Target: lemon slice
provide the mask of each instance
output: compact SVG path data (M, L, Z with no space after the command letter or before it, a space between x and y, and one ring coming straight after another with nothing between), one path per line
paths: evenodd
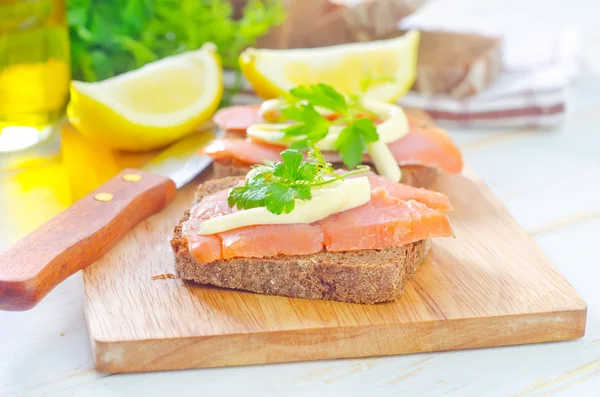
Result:
M214 45L208 44L196 51L191 51L148 64L139 69L96 83L88 83L73 81L71 85L71 99L67 112L69 120L80 132L112 148L133 151L141 151L162 147L197 129L211 118L219 103L223 92L223 87L221 63Z
M366 99L376 100L393 103L406 94L413 84L416 77L416 69L419 41L419 31L409 31L404 35L393 39L318 48L283 50L248 49L241 54L239 60L242 71L258 95L266 99L276 98L293 87L303 84L328 83L339 91L348 94L364 94Z

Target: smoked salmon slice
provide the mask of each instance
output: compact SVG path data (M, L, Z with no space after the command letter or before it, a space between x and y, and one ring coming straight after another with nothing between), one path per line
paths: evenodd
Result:
M419 127L410 122L410 128L409 133L402 138L393 142L387 143L395 159L401 164L417 164L430 166L434 166L450 173L460 173L463 167L462 155L459 149L445 131L435 126Z
M452 210L452 206L448 197L442 193L433 191L423 188L419 188L400 183L396 183L376 174L370 172L367 174L370 184L372 190L378 187L382 187L393 197L400 200L414 200L425 205L430 208L439 211L446 212ZM356 177L363 175L364 174L360 174Z
M323 229L325 249L329 251L353 251L367 249L383 249L391 247L398 247L412 242L434 237L452 236L452 232L448 217L442 213L429 208L425 205L413 200L404 201L391 196L385 188L377 187L372 192L371 201L357 208L332 215L320 221Z
M216 260L244 257L269 257L281 255L309 255L323 250L336 251L352 251L366 249L380 249L400 246L427 238L453 236L448 217L441 212L451 209L450 202L444 194L391 182L375 174L368 174L371 185L371 199L368 203L353 209L332 215L313 224L261 225L244 227L210 235L198 235L197 231L201 223L208 219L238 211L227 205L228 189L204 198L190 210L190 219L184 223L182 231L187 240L190 253L198 263L209 263Z
M281 161L280 153L285 149L283 147L264 144L260 144L249 140L239 139L224 138L214 140L204 149L204 153L216 160L232 158L248 165L261 164L265 161Z
M213 122L224 131L233 132L244 134L249 126L255 123L265 122L259 114L260 105L242 105L240 106L233 106L220 109L213 115Z
M190 218L194 222L185 222L182 231L186 236L190 252L194 252L194 258L200 263L209 263L216 260L222 259L222 238L218 235L197 235L198 226L203 222L213 217L228 214L236 210L234 208L230 208L227 203L228 190L224 190L210 196L204 197L202 206L194 206L190 211Z
M425 124L408 114L410 130L404 137L388 144L395 159L401 165L423 165L439 168L449 173L460 173L463 167L462 153L445 131L433 125ZM226 138L215 141L204 150L206 154L216 159L232 158L244 163L257 164L267 160L275 161L280 160L279 153L283 150L281 146L271 145L247 140ZM218 112L213 119L220 128L230 131L239 132L245 132L246 128L254 123L263 121L258 114L258 106L236 106L229 108L225 108ZM324 153L327 160L333 163L341 162L336 153ZM366 155L364 161L370 161Z
M241 228L219 233L222 240L222 255L223 259L239 257L271 257L281 255L308 255L321 251L323 247L323 234L320 225L314 224L295 224L291 225L260 225Z

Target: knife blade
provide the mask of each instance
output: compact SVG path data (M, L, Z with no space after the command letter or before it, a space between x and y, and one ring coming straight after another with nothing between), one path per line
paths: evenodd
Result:
M141 168L142 170L170 178L175 184L178 189L185 185L193 179L200 173L212 164L212 159L205 155L199 155L198 153L202 148L207 146L216 136L215 128L211 127L188 136L176 142L152 159Z
M71 275L93 263L112 248L123 236L141 221L165 208L174 198L177 190L211 165L212 161L209 157L197 154L216 136L215 128L211 125L176 142L155 157L139 170L128 168L20 240L12 247L0 254L0 310L22 311L33 308L55 287Z

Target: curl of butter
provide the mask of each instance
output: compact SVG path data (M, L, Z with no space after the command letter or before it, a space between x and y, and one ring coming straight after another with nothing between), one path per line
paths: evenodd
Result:
M379 174L392 181L399 182L401 178L401 170L386 144L402 138L408 133L410 127L405 114L401 107L393 104L370 100L365 100L364 106L379 116L382 122L376 126L379 137L379 141L368 144L367 150ZM288 146L294 141L286 138L283 130L290 124L258 123L250 126L247 131L248 137L253 140L266 143ZM322 151L335 151L335 142L345 126L331 126L326 137L315 144ZM259 112L263 114L278 110L282 103L277 99L264 101ZM322 114L329 114L324 111L317 109Z
M378 141L367 144L367 150L379 174L389 180L396 182L400 182L402 175L400 167L394 157L386 143L379 141Z
M364 107L376 114L381 118L382 122L376 126L380 141L387 143L395 141L405 136L409 130L409 123L403 110L400 106L383 102L367 100L364 103ZM291 140L285 141L283 130L290 124L266 123L257 123L251 125L247 130L248 137L253 140L268 143L289 146L292 142ZM319 149L327 151L335 150L335 142L344 127L340 125L330 126L328 135L316 144ZM275 99L264 101L259 111L262 114L279 109L281 105L279 100ZM326 114L331 113L317 108L321 114Z
M302 223L309 224L325 218L335 213L351 209L367 203L371 197L371 189L368 177L362 177L350 178L340 182L335 182L314 190L312 199L307 201L295 200L295 207L290 213L277 215L270 212L264 207L260 207L239 211L209 219L202 223L197 231L198 235L208 235L248 226L267 224L289 224Z

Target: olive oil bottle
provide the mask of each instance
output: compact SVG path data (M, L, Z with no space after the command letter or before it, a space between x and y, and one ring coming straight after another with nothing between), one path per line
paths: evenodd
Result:
M70 63L68 33L65 17L65 7L64 0L0 0L0 152L16 151L34 145L43 140L50 134L54 125L63 113L67 102L70 77Z

